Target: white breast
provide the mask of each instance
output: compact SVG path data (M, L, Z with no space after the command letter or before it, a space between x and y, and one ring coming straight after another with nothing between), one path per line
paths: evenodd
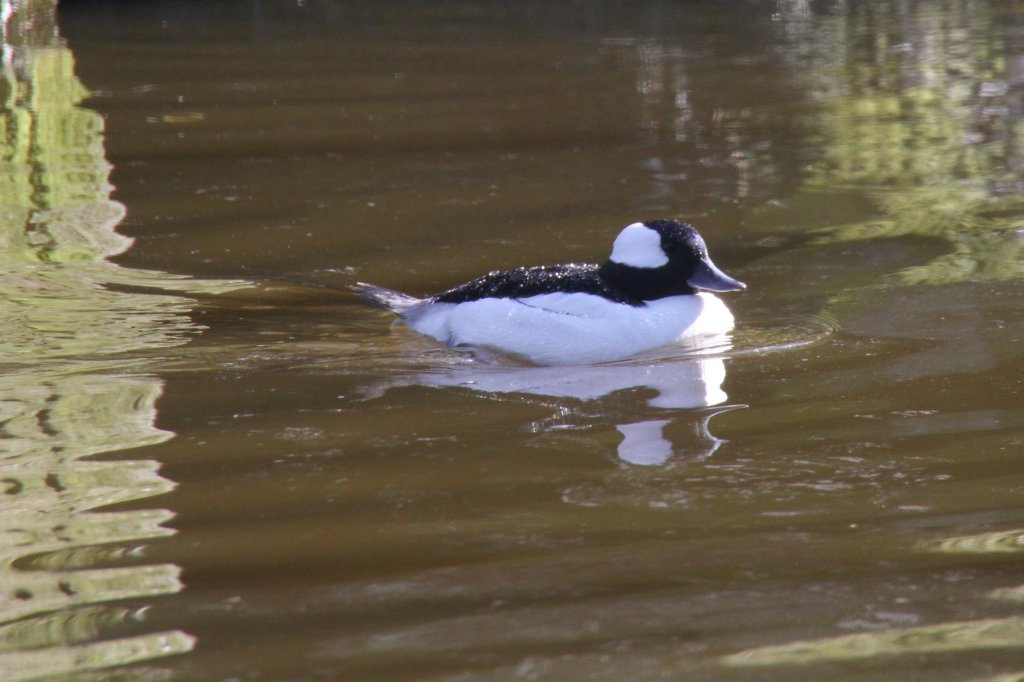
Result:
M663 298L638 307L613 302L598 296L579 293L551 293L520 299L489 298L463 303L426 303L409 310L403 317L413 329L448 344L485 347L520 356L542 365L587 364L621 359L683 339L727 332L733 328L733 316L723 302L712 294L702 293Z

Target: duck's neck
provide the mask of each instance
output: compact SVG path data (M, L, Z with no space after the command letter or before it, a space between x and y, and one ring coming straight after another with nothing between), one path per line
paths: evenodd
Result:
M599 268L599 275L608 285L624 294L628 297L640 301L650 301L672 296L694 294L697 290L687 284L686 279L682 274L670 266L655 268L642 268L625 265L607 259Z

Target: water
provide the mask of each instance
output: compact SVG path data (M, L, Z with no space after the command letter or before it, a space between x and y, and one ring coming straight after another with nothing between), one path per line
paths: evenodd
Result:
M1014 2L876 3L456 3L65 2L57 13L47 1L5 5L0 228L0 548L0 676L4 679L191 680L1013 680L1024 674L1024 418L1020 396L1024 371L1024 186L1021 175L1024 20ZM730 346L575 369L487 363L420 338L346 290L357 279L423 295L507 265L602 260L619 228L640 218L682 216L702 229L717 263L751 287L727 299L739 323Z

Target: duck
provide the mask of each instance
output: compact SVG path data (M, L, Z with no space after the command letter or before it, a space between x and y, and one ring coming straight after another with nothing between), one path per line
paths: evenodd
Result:
M722 271L711 260L704 239L693 225L673 219L658 219L632 223L621 230L613 242L611 253L602 264L576 263L497 270L432 296L421 298L360 281L352 288L361 296L396 313L409 328L448 346L493 351L542 366L595 364L622 360L671 344L700 345L700 340L723 336L733 329L736 321L727 306L715 293L745 290L747 285Z

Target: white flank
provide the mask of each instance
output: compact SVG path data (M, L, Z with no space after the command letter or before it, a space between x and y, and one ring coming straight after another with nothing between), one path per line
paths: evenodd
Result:
M622 230L615 240L610 258L614 262L624 265L640 268L656 268L666 264L670 261L661 247L661 237L656 231L640 223L633 223Z
M403 316L413 329L448 344L486 347L523 357L542 365L562 365L585 364L617 360L679 340L729 331L733 325L732 316L722 301L707 293L670 297L649 302L641 308L613 302L598 296L579 293L551 293L518 300L489 298L458 304L425 303L412 308Z

